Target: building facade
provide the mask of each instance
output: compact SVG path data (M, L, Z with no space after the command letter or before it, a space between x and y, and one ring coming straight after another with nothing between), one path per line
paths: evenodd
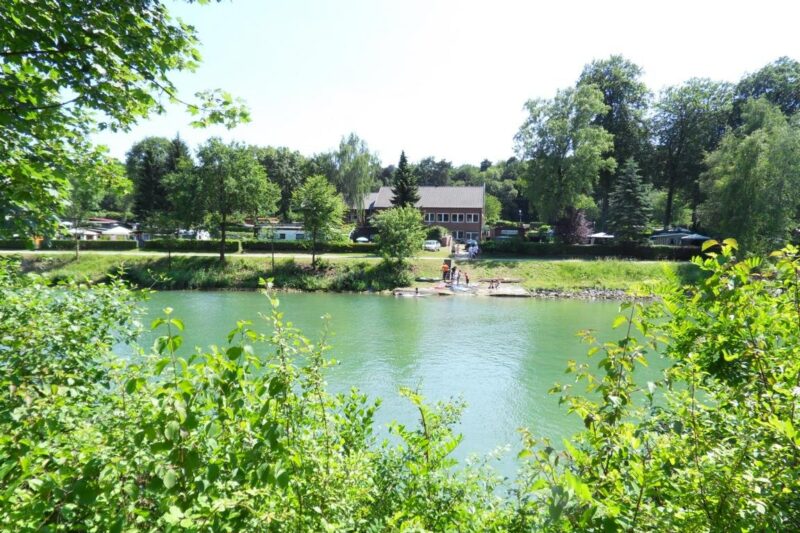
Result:
M420 199L415 205L422 213L424 223L428 226L438 225L447 228L456 240L481 240L484 221L485 187L432 187L422 186L418 188ZM383 186L378 192L370 193L365 199L364 208L367 218L381 210L393 207L392 203L393 195L391 187Z

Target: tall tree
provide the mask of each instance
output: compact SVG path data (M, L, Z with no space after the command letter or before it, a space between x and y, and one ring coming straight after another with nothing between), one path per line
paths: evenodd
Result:
M134 144L126 155L126 167L128 176L133 184L133 210L136 216L143 219L164 211L170 207L163 181L166 175L177 170L176 161L174 157L175 147L171 141L162 137L148 137Z
M780 246L797 223L796 217L800 206L800 126L790 123L781 110L764 99L746 101L742 109L743 124L734 131L726 133L718 149L709 155L707 162L709 169L703 178L703 186L708 198L701 207L701 221L705 227L712 228L721 236L736 238L743 249L750 250L767 250Z
M642 70L639 66L619 55L612 55L607 59L597 60L585 66L578 82L578 86L593 85L602 92L606 110L595 118L595 123L613 135L613 146L603 154L607 157L613 157L619 168L627 159L632 157L640 162L648 160L648 134L645 116L649 105L649 92L646 86L641 80ZM614 168L601 168L598 184L598 189L595 195L600 204L600 227L605 229L609 208L609 198L616 176Z
M775 61L765 66L757 72L747 75L737 84L734 99L733 124L737 126L741 124L743 107L747 100L763 97L776 106L787 116L800 111L800 62L788 57L782 57Z
M450 179L450 175L453 168L451 163L443 159L437 161L432 157L426 157L417 164L414 169L414 173L418 184L424 186L448 186Z
M732 105L732 88L730 84L694 78L679 86L670 87L662 92L656 105L653 120L653 133L657 141L656 158L658 165L658 183L665 189L666 197L662 226L666 229L672 224L675 195L681 191L690 202L695 223L698 206L702 199L699 183L701 174L705 171L705 155L717 147L725 131Z
M254 151L239 143L224 144L219 138L211 138L197 150L199 163L197 170L199 181L199 200L220 230L220 261L225 261L225 253L227 225L233 216L245 213L250 205L256 201L248 196L261 190L256 182L266 182L266 176L263 168L258 161Z
M404 151L402 151L397 169L394 175L394 181L392 204L398 207L414 207L420 198L415 176L409 167L407 159Z
M55 230L57 212L68 196L67 161L92 129L126 130L139 119L152 113L164 111L164 102L177 98L177 91L170 78L171 72L195 69L199 59L197 36L193 27L172 18L162 0L143 0L128 4L121 10L117 0L97 0L89 3L77 0L43 0L34 2L4 2L0 14L0 72L0 189L0 231L39 233ZM246 113L239 103L221 92L197 93L195 102L186 104L189 111L197 115L197 125L219 122L229 125L246 118Z
M272 215L277 211L281 196L281 191L279 186L275 183L269 180L265 172L262 176L254 179L245 179L242 185L244 198L242 205L242 212L252 219L253 223L253 235L256 239L260 228L258 219L264 217ZM253 159L258 160L258 154L256 149L251 146L250 150L253 154Z
M536 99L527 102L526 107L529 116L521 127L515 138L520 156L527 166L525 173L527 195L541 219L549 223L554 223L566 214L567 209L578 206L591 191L597 181L600 170L613 171L616 163L608 153L613 146L612 136L601 126L596 123L597 117L606 111L602 93L592 85L582 85L575 88L560 90L553 100Z
M304 184L295 191L294 197L295 209L302 214L305 234L311 238L312 267L316 267L316 256L317 244L328 239L342 224L345 207L342 197L323 175L316 175L308 178Z
M375 183L375 175L381 170L377 157L370 152L366 143L352 132L348 137L341 139L339 147L333 158L334 166L333 182L341 193L347 205L356 210L359 220L363 222L364 206L364 198L372 190Z
M265 169L269 180L279 186L281 192L278 213L282 219L289 220L291 216L292 197L294 190L301 186L306 175L306 168L308 161L298 152L285 147L268 147L257 149L258 157Z
M641 240L650 218L652 208L650 202L649 189L639 173L638 165L633 158L628 158L621 170L610 198L610 213L609 226L618 240L625 242L635 242Z

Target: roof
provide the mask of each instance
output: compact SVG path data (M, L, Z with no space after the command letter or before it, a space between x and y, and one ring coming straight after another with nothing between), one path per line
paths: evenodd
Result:
M484 205L484 187L442 187L422 186L418 188L420 200L414 205L419 208L473 208L482 209ZM379 209L392 207L393 192L391 187L385 186L375 193L371 193L365 197L364 209Z
M710 237L695 233L688 235L684 236L681 240L710 240Z
M103 231L102 232L103 235L128 235L132 233L131 230L122 226L115 226L111 228Z

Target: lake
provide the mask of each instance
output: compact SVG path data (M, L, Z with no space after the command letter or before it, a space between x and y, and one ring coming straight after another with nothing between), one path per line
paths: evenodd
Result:
M581 422L547 392L554 382L570 380L564 371L568 359L585 360L588 347L575 335L580 329L593 329L606 340L624 335L610 326L618 310L618 302L468 297L397 298L389 296L346 294L280 293L281 310L308 338L317 339L325 314L329 314L333 349L327 353L341 363L327 374L329 388L336 393L354 386L383 402L375 419L381 426L392 420L413 424L416 411L397 393L400 386L418 387L429 400L464 399L467 405L458 429L465 438L456 456L462 457L474 453L484 454L502 445L511 445L512 452L502 461L507 465L519 447L517 427L529 427L535 435L552 438L556 444L582 427ZM184 347L222 344L238 318L252 320L258 330L267 331L267 325L258 314L270 312L267 297L254 292L212 292L176 291L156 293L147 304L149 320L159 315L164 307L173 307L175 315L185 321ZM154 338L150 333L141 340L148 347Z

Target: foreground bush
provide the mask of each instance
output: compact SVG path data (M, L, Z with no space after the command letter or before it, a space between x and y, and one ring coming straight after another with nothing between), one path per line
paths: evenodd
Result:
M418 408L420 427L391 426L396 440L379 444L372 433L376 404L355 391L333 397L325 389L326 343L309 341L282 318L277 300L270 296L272 333L264 337L240 321L224 342L205 352L182 347L183 324L168 310L151 325L162 332L151 352L128 362L111 356L111 345L135 337L135 297L117 282L91 289L70 283L51 290L36 276L23 277L7 265L0 268L0 525L13 531L791 531L800 525L800 435L797 431L800 385L800 255L790 246L769 259L737 258L735 242L725 242L719 254L695 262L709 275L697 286L681 286L674 280L661 288L662 300L650 305L625 304L614 325L627 331L622 341L598 344L586 333L597 361L596 371L584 359L567 365L575 383L553 387L571 412L582 419L587 429L561 444L550 444L524 430L518 477L504 481L482 463L457 465L450 455L461 439L452 429L460 414L459 404L428 405L412 390L402 394ZM635 376L638 367L661 355L669 360L662 379L644 384Z

